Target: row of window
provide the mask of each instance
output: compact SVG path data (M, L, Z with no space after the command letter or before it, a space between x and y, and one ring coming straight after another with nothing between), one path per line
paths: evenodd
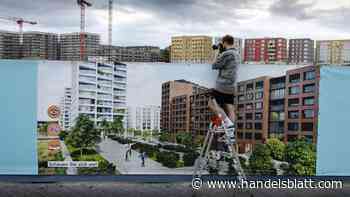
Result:
M316 77L316 72L314 71L307 71L303 73L303 78L304 82L306 80L314 80ZM297 74L293 74L289 76L289 82L292 83L298 83L302 81L300 73L295 73Z
M237 134L237 138L240 139L253 140L251 139L260 140L262 139L262 134L260 133L244 132L246 133L238 132Z
M239 104L238 107L238 111L244 111L245 108L246 111L251 110L262 110L263 108L263 102L256 102L255 104L251 103L249 103L244 106L244 104Z
M313 97L306 97L302 99L302 105L307 106L314 105L315 103L315 98ZM288 107L298 107L300 104L300 100L299 98L295 98L293 99L288 99Z
M302 92L305 93L311 93L315 92L315 84L307 84L303 86L303 88ZM294 95L299 94L301 93L301 89L300 86L292 86L294 87L289 87L288 91L289 93L289 95Z
M312 123L302 123L300 124L296 122L292 122L294 123L288 123L288 131L299 131L301 128L301 131L310 132L312 132L314 128L314 124Z
M251 113L246 113L245 115L241 114L238 114L237 116L237 120L243 120L245 117L245 120L253 120L253 114L254 116L254 120L262 120L263 118L263 114L261 113L253 113L255 114Z

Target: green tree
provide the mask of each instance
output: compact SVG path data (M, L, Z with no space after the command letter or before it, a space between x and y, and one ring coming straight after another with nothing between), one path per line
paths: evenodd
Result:
M191 133L183 132L179 132L181 133L176 134L176 142L180 144L182 144L186 146L192 146L193 144L193 138Z
M169 133L165 132L161 132L160 136L159 137L159 141L164 142L166 142L171 141L171 137Z
M280 161L284 159L285 149L286 148L285 144L278 139L276 138L270 138L272 139L268 139L266 144L268 149L269 149L271 154L272 158L276 160L280 160Z
M104 135L108 135L110 133L111 127L111 123L109 122L105 119L103 119L103 121L101 123L100 128L104 133Z
M94 122L90 120L88 116L84 115L79 115L76 121L76 123L74 127L70 133L68 142L74 147L80 149L80 153L81 157L83 154L83 150L86 149L94 148L96 145L100 140L100 133L95 127Z
M116 116L111 124L111 131L113 134L117 134L120 135L123 131L124 130L123 125L123 117L121 116L117 116L117 118Z
M316 169L316 149L314 145L309 143L304 140L298 140L288 144L286 148L286 152L285 157L286 157L286 161L290 163L289 174L295 175L306 176L311 176L315 175Z
M251 156L249 160L250 168L254 174L262 174L266 175L271 174L272 169L273 171L272 159L270 150L266 145L262 144L257 144L259 145L256 145Z
M142 136L143 140L147 141L148 140L151 138L152 134L150 130L145 130L143 131L142 132Z

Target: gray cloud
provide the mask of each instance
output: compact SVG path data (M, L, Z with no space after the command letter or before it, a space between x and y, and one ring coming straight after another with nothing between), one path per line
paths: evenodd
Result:
M289 17L293 17L299 20L305 20L314 18L316 16L311 15L309 12L314 6L315 5L315 1L312 3L303 3L302 4L300 0L278 0L277 2L273 3L269 9L270 12L277 15L282 16Z

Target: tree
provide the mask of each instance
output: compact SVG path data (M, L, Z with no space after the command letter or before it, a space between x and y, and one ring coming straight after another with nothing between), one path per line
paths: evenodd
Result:
M117 116L117 118L116 116L111 124L111 131L115 134L119 134L120 136L120 134L123 130L124 129L123 124L123 117L121 116Z
M165 132L162 132L159 137L159 141L164 142L171 141L171 135L170 137L169 133Z
M270 149L266 146L268 145L261 144L257 144L259 145L256 145L251 156L249 160L250 168L251 169L253 173L258 174L265 174L263 175L271 174L272 169L273 171L272 159Z
M268 139L266 144L268 149L270 150L272 158L276 160L280 160L280 161L284 159L285 149L286 148L285 144L278 139L276 138L270 138L272 139Z
M286 152L285 157L286 157L286 161L290 163L289 173L293 175L308 176L310 176L315 175L316 169L316 152L315 147L314 145L309 143L304 140L298 140L288 144L286 148Z
M109 122L105 119L104 118L102 122L101 123L100 129L101 127L101 129L104 133L104 135L108 135L109 134L111 129L111 125L110 122Z
M185 132L181 132L177 134L176 135L176 142L180 144L182 144L186 146L191 146L193 145L193 141L192 134L190 133Z
M84 115L80 114L82 115L79 115L76 121L76 123L69 135L69 143L76 148L80 148L80 154L82 157L83 153L83 150L95 147L97 143L101 140L100 137L100 133L95 127L94 122L90 120L88 116Z

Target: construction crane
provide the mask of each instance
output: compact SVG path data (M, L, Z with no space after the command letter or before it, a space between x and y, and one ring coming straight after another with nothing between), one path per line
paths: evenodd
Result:
M11 21L13 21L17 23L19 27L20 40L20 44L24 43L23 42L23 25L24 23L32 25L36 25L38 23L34 21L29 21L24 19L20 17L6 17L0 16L0 19Z
M92 5L93 4L85 0L77 0L77 4L79 5L81 10L80 27L80 58L83 62L84 59L85 51L85 11L86 7L91 7Z

